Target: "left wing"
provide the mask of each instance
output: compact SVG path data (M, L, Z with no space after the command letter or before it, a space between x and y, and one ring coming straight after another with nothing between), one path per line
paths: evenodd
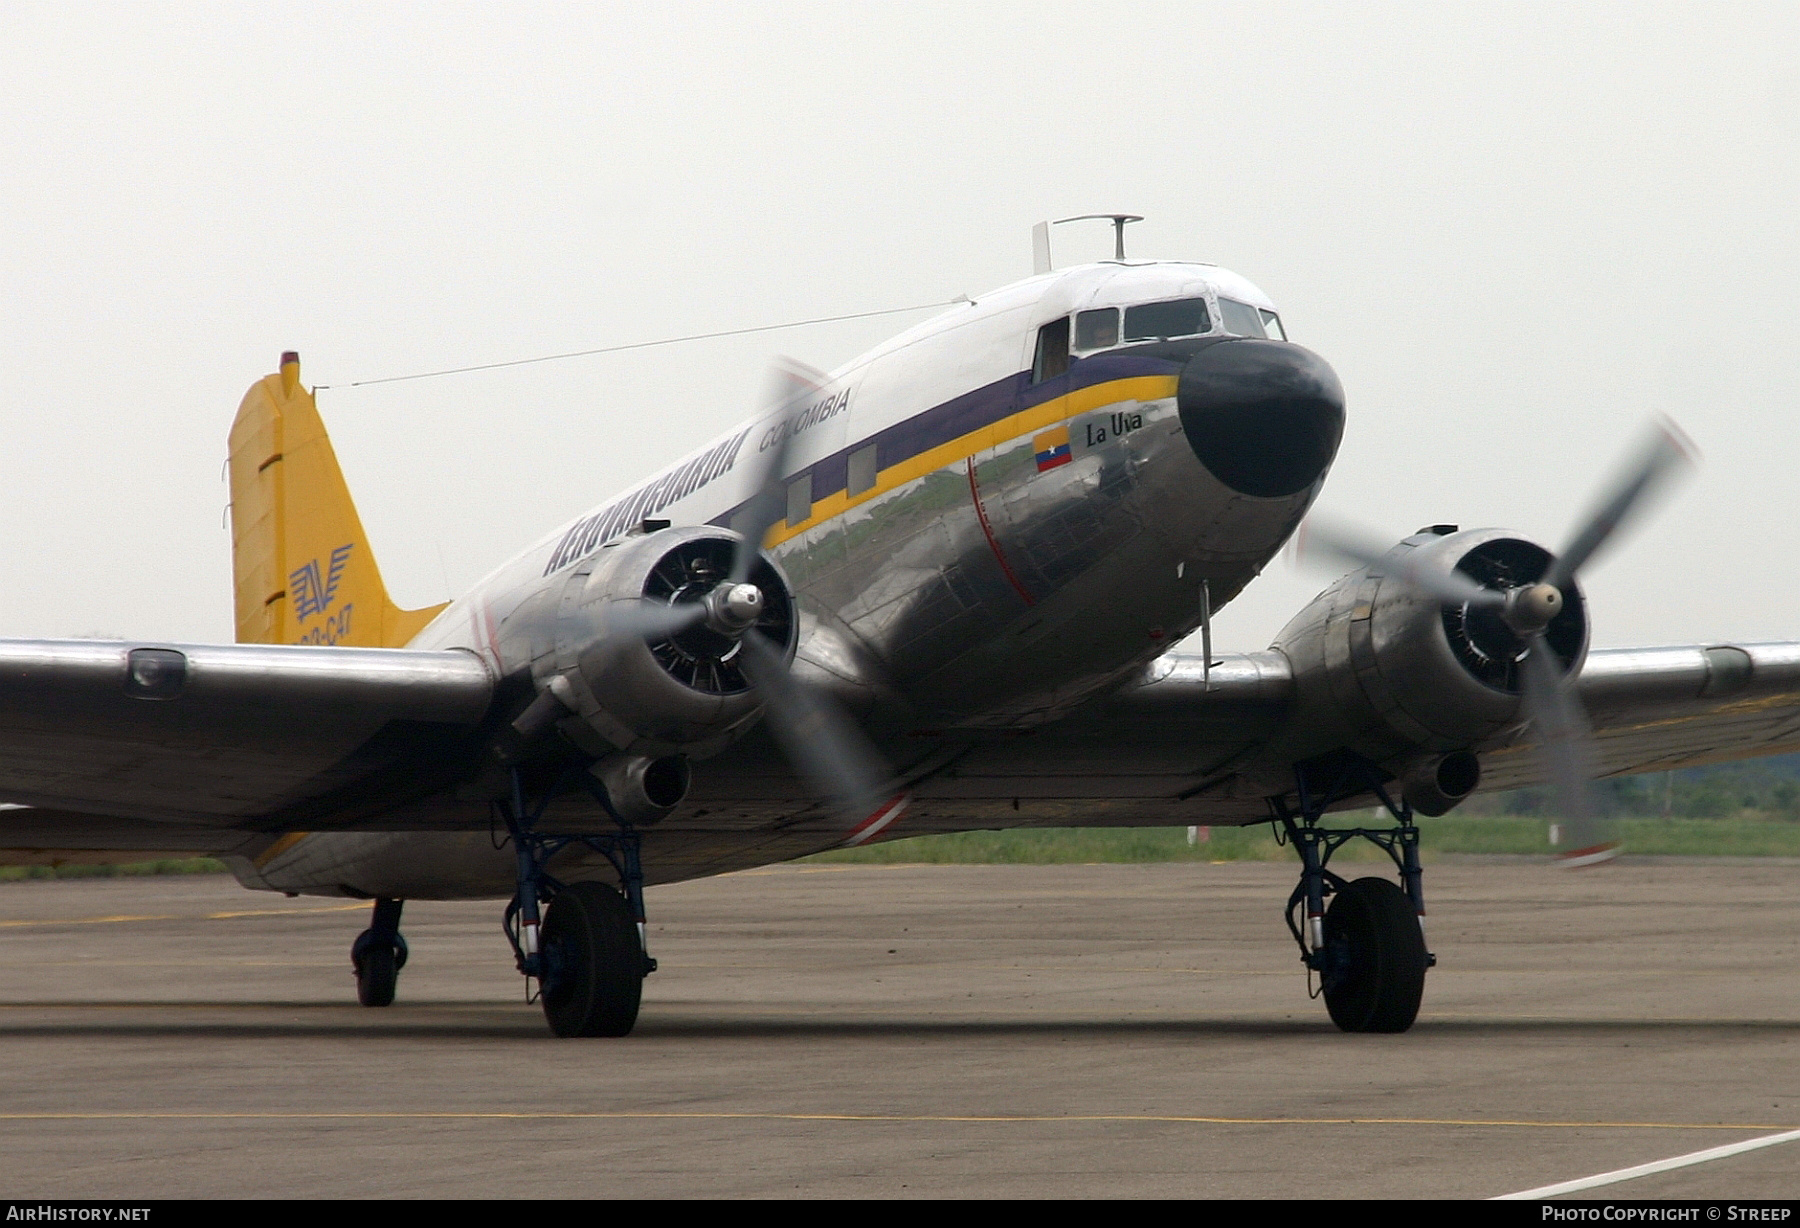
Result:
M1289 723L1294 684L1288 658L1273 651L1220 657L1207 671L1198 656L1170 654L1153 663L1140 680L1075 717L1027 735L979 743L917 788L908 827L966 827L987 816L994 824L1118 825L1255 822L1268 817L1267 795L1291 788L1290 768L1264 752ZM1591 651L1575 687L1593 728L1600 775L1623 776L1800 750L1800 642ZM1513 789L1547 782L1530 724L1521 723L1476 749L1482 762L1481 791Z
M1619 776L1730 761L1800 750L1800 642L1598 650L1589 653L1576 688L1593 728L1600 775ZM1528 726L1482 752L1482 790L1501 790L1545 783Z

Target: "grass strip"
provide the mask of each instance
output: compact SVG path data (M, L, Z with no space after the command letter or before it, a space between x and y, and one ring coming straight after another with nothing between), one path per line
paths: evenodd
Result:
M808 862L860 864L1053 864L1259 861L1291 861L1293 852L1277 843L1267 823L1249 827L1202 827L1191 845L1185 827L1127 828L1032 828L920 836L816 854ZM1785 816L1750 813L1721 818L1661 817L1619 819L1616 823L1626 852L1654 855L1800 856L1800 820ZM1441 854L1550 854L1549 820L1526 816L1454 815L1419 819L1422 859L1428 863ZM218 858L198 857L114 865L0 866L0 882L40 879L223 873L227 868ZM1385 856L1364 841L1347 844L1333 860L1352 863L1385 861ZM1331 826L1388 826L1385 820L1369 813L1332 816Z
M123 864L79 864L15 866L0 866L0 882L28 880L155 875L209 874L227 872L225 862L209 857L174 858Z
M1189 844L1187 828L1036 828L921 836L817 854L807 861L861 864L1046 864L1256 861L1292 860L1293 852L1277 843L1267 823L1248 828L1202 827L1194 844ZM1757 815L1722 818L1622 818L1616 824L1625 850L1632 853L1663 855L1800 856L1800 820ZM1445 854L1548 854L1557 851L1549 842L1550 820L1519 816L1420 817L1422 860ZM1384 861L1386 856L1364 841L1347 844L1334 860L1351 862ZM1331 826L1388 826L1388 821L1366 814L1332 816Z

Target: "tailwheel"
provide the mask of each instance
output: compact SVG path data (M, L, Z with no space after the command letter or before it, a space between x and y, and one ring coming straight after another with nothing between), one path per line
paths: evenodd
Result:
M390 1006L394 999L397 985L398 968L394 947L378 945L366 950L356 968L357 994L360 1005L371 1007Z
M370 927L360 934L353 945L351 956L357 983L358 1002L363 1006L384 1007L393 1003L396 990L398 973L407 960L407 945L398 928L404 900L378 899L375 903Z
M552 1032L561 1037L624 1036L632 1030L639 1011L643 979L648 969L633 911L619 891L599 882L583 881L564 887L550 900L542 934L544 967L542 1005Z
M1430 962L1415 907L1402 888L1386 879L1367 877L1351 881L1333 895L1324 920L1324 969L1322 991L1330 1017L1345 1032L1404 1032L1415 1022L1422 998L1426 970Z

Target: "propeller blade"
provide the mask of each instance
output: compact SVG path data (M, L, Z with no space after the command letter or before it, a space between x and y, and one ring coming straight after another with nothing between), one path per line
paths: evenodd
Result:
M615 602L610 608L607 615L610 625L618 634L640 636L647 639L666 639L703 621L707 615L707 607L696 602L665 604L641 599L634 602Z
M1693 464L1697 450L1671 419L1659 418L1653 437L1634 462L1625 469L1543 578L1545 582L1564 589L1577 573L1642 505L1646 496L1677 469Z
M895 774L852 721L828 696L795 679L777 651L761 636L752 632L743 638L742 666L765 703L764 718L788 759L849 830L856 831L898 800L892 783Z
M745 541L736 552L728 583L746 583L769 530L787 516L785 471L792 448L792 433L782 429L770 446L753 456L750 487L755 493L733 522ZM774 362L766 402L774 411L790 410L824 382L826 375L791 358L780 358Z
M1294 540L1296 562L1322 566L1331 561L1349 564L1353 569L1368 566L1385 554L1391 544L1365 529L1337 520L1315 514L1303 522Z
M1297 544L1297 556L1304 562L1330 557L1359 568L1379 563L1399 580L1436 598L1445 605L1501 608L1505 603L1505 594L1486 588L1461 572L1425 573L1409 565L1405 556L1396 561L1386 559L1391 547L1371 533L1328 518L1313 516L1303 525Z
M891 785L896 775L849 717L827 696L794 678L781 654L751 627L740 639L739 663L764 704L764 718L785 756L845 828L849 843L875 835L898 815L908 800ZM758 450L749 460L747 488L754 492L732 523L740 536L725 585L747 584L769 531L787 517L786 473L793 450L789 416L827 380L824 373L790 358L775 361L765 400L774 423L782 427L765 448L758 438Z
M1565 686L1553 652L1541 631L1524 637L1529 649L1521 662L1523 677L1523 705L1532 724L1539 754L1568 831L1569 849L1562 854L1565 865L1578 866L1597 864L1615 857L1620 847L1611 823L1600 817L1590 785L1597 774L1591 729L1577 697Z

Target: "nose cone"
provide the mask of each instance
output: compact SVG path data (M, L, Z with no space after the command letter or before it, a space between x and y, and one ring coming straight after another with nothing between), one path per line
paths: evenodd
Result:
M1240 339L1216 343L1198 352L1183 369L1178 390L1179 416L1191 446L1205 468L1234 491L1272 499L1292 495L1310 486L1327 470L1339 446L1344 426L1344 394L1335 373L1319 355L1291 343L1254 339Z

